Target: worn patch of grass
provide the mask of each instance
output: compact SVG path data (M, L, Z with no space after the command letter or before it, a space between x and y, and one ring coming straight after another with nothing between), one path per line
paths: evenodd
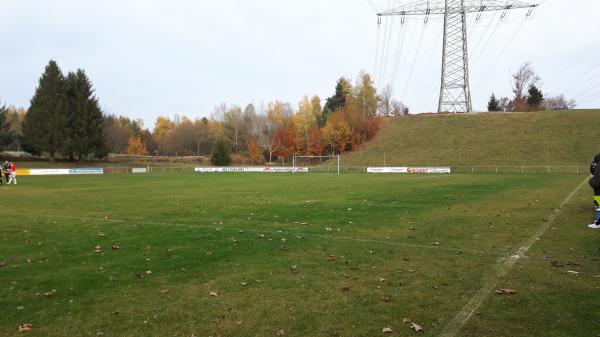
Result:
M509 255L538 228L548 214L583 178L577 175L452 175L448 176L286 175L260 175L246 174L200 175L180 173L164 175L81 177L20 177L18 186L3 186L1 191L10 191L10 197L3 201L4 220L0 224L0 290L0 335L14 336L20 323L32 323L35 336L94 336L100 330L107 336L275 336L278 329L285 329L285 336L328 336L335 331L338 336L381 336L383 327L393 327L397 335L413 334L401 321L406 317L426 328L424 336L436 336L477 290L499 259ZM559 274L550 281L562 285L559 292L549 288L535 296L525 290L512 298L491 298L484 308L510 307L489 316L483 314L468 324L465 337L489 331L491 336L504 327L496 323L506 317L521 316L520 326L535 328L538 335L568 334L569 320L555 322L553 318L566 308L596 309L590 293L598 280L591 277L566 278ZM550 244L567 259L595 254L598 237L581 223L590 212L583 194L561 219L560 228L571 226L571 231ZM532 259L519 263L505 285L524 289L545 278L548 272L560 272ZM600 264L591 258L584 260L586 275L600 274ZM581 324L578 331L592 334L596 323ZM525 303L539 306L544 315L536 315ZM536 249L548 249L544 245L554 231ZM297 266L297 273L290 273L290 266ZM56 289L53 297L42 295ZM93 252L98 244L102 252Z

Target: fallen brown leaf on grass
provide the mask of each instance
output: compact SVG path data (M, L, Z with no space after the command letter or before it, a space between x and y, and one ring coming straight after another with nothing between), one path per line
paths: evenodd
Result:
M351 289L350 285L343 285L341 288L342 291L345 292L349 291Z
M391 296L390 296L385 295L381 297L381 300L384 302L391 302L392 300Z
M5 261L0 261L0 267L6 266L5 265Z
M329 261L334 261L336 260L336 256L334 255L330 255L326 258L328 262Z
M101 246L99 245L97 245L93 248L95 249L94 252L97 253L101 253L102 251Z
M52 291L41 293L36 293L36 296L42 296L42 295L46 297L51 297L55 296L57 292L56 290L52 290Z
M284 336L285 334L285 333L284 329L281 329L277 331L276 336Z
M382 333L393 333L393 329L389 327L385 327L382 329Z
M169 293L169 290L167 289L162 289L161 288L160 293L164 295L165 294Z
M149 270L144 272L138 273L135 274L140 278L144 278L149 275L152 274L152 271Z
M295 274L298 273L298 266L296 265L292 265L294 266L290 266L289 270L291 274Z
M241 320L237 320L239 321L235 321L234 324L239 326L240 325L244 324L243 323L243 321Z
M408 318L403 318L403 324L409 324L409 329L413 330L418 333L424 331L423 327L413 322Z
M517 294L517 290L513 289L505 288L503 289L499 289L495 291L496 294L501 295L510 295Z
M96 336L104 336L104 332L100 330L96 332Z
M210 297L218 297L218 292L216 291L211 291L209 294Z
M32 324L26 323L19 325L18 332L21 333L26 332L30 332L32 329Z
M555 260L551 262L551 266L556 267L562 267L565 265L561 263L557 260Z
M423 330L424 329L420 326L416 324L411 322L411 324L409 328L415 331L416 332L422 332Z
M283 251L287 251L289 250L288 246L284 245L282 245L281 247L280 245L280 250Z

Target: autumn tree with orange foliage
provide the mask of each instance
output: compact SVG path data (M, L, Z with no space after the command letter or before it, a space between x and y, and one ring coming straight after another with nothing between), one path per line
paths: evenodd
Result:
M146 148L144 144L139 136L133 136L129 138L127 150L127 154L130 155L147 155L148 153Z
M352 136L352 132L349 124L345 118L343 112L339 111L334 113L328 118L327 123L323 129L322 133L324 142L332 152L332 154L338 154L343 152L351 140Z
M287 123L289 124L280 127L276 130L274 138L274 154L278 157L282 159L282 164L285 165L285 159L293 156L296 152L296 148L297 140L295 136L294 128L293 123Z
M255 163L260 161L262 157L262 151L260 146L257 141L253 139L249 142L247 147L248 149L248 153L252 166Z
M322 134L321 130L317 125L309 130L308 139L308 145L309 143L308 151L308 155L319 156L325 154L325 146L323 142Z

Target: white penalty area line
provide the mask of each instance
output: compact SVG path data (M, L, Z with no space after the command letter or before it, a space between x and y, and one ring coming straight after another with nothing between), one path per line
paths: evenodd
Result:
M501 258L495 266L492 274L487 276L487 280L485 284L458 313L446 326L438 337L455 337L473 315L480 307L484 300L491 294L498 283L497 275L505 276L515 264L533 245L550 227L561 213L563 208L567 205L578 192L587 182L587 177L580 185L576 187L550 215L546 218L546 222L538 229L536 233L527 240L523 244L514 254L506 258Z

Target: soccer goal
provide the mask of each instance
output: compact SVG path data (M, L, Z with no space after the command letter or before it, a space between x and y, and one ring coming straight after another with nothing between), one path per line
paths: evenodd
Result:
M293 156L293 172L295 172L297 167L301 165L308 167L323 165L332 163L336 166L334 167L336 174L340 174L340 155L329 155L327 156Z

